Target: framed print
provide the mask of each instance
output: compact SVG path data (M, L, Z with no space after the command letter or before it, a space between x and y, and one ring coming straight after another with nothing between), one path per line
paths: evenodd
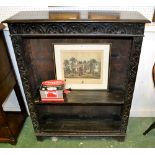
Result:
M110 44L54 44L55 57L56 69L56 75L58 80L65 80L65 88L78 89L108 89L108 84L109 66L109 62Z

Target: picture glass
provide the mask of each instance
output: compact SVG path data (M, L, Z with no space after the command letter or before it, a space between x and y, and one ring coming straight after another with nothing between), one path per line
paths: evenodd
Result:
M66 88L79 89L107 89L108 85L108 79L109 61L109 57L110 45L108 44L92 44L94 45L82 44L78 45L76 44L70 45L66 45L56 44L55 46L54 44L55 55L56 67L56 71L57 79L61 79L65 80L66 86Z

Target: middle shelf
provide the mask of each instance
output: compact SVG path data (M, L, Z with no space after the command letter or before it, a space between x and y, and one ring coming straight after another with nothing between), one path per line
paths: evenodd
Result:
M96 90L72 90L70 93L64 96L64 102L41 102L39 93L36 95L35 100L35 104L54 104L62 105L60 104L67 105L100 105L120 105L124 103L124 96L122 91L114 91Z

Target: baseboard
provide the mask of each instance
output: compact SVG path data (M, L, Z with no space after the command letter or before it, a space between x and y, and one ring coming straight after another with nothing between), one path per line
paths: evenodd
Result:
M7 112L8 111L16 112L20 112L21 110L19 108L13 107L5 107L7 106L3 107L3 110Z
M130 113L130 117L155 117L155 109L151 110L153 109L147 109L143 110L131 110Z

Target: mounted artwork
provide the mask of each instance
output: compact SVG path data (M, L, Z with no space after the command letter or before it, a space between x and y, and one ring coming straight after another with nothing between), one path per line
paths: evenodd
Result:
M66 88L79 89L108 89L108 82L109 66L109 62L110 44L71 44L73 45L67 44L55 44L54 47L55 55L56 69L56 73L57 79L61 80L65 80L66 86Z

